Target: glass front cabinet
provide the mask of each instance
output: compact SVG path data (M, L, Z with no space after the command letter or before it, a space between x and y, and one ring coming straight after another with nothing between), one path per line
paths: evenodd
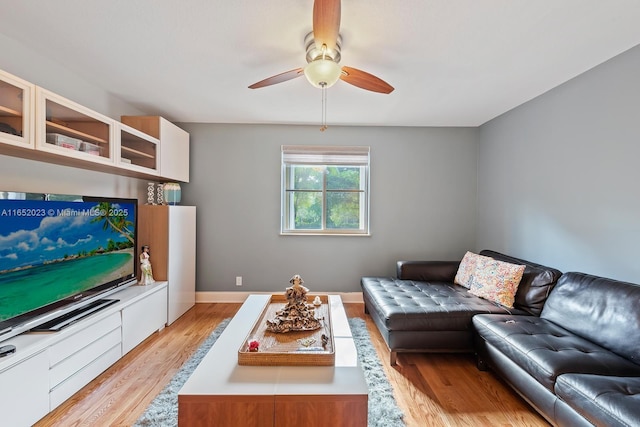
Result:
M32 112L33 97L35 90L34 85L10 74L0 70L0 143L2 143L24 148L34 148L33 138L34 118Z
M112 144L115 121L111 119L44 89L36 87L36 149L78 159L101 163L114 164L114 148Z
M122 120L118 121L94 111L55 93L0 70L0 153L40 161L140 178L189 182L189 134L172 123L158 116L122 116Z
M116 162L119 167L135 171L152 174L158 174L158 164L159 140L149 135L122 123L117 123L116 140L117 151Z

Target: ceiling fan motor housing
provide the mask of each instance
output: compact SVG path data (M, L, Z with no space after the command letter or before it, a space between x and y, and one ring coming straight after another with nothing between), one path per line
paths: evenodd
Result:
M325 50L317 46L314 37L314 33L310 31L305 37L304 41L306 52L306 61L309 63L324 56L325 58L330 59L337 63L339 63L341 59L341 50L342 38L339 34L336 41L335 48L332 49L325 46Z

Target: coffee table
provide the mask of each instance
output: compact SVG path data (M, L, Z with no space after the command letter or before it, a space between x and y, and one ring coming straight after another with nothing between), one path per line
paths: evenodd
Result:
M335 343L335 366L242 366L237 364L237 352L256 320L270 300L271 295L250 295L207 354L178 393L178 425L183 426L250 426L305 427L324 426L331 427L344 426L363 427L367 426L368 390L362 370L358 362L356 349L340 295L328 295Z

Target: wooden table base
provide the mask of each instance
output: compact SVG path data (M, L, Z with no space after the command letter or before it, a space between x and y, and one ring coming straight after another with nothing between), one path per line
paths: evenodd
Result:
M293 396L184 396L179 399L179 425L193 427L223 426L234 427L266 427L270 426L285 427L367 427L368 396L341 395L331 396L324 395L316 396L311 395L303 396Z

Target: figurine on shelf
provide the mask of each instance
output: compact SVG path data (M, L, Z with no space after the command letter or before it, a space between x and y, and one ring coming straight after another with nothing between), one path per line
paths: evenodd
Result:
M148 285L154 283L155 281L153 277L152 269L150 261L149 248L148 244L141 247L140 259L141 273L141 278L139 282L140 285Z

